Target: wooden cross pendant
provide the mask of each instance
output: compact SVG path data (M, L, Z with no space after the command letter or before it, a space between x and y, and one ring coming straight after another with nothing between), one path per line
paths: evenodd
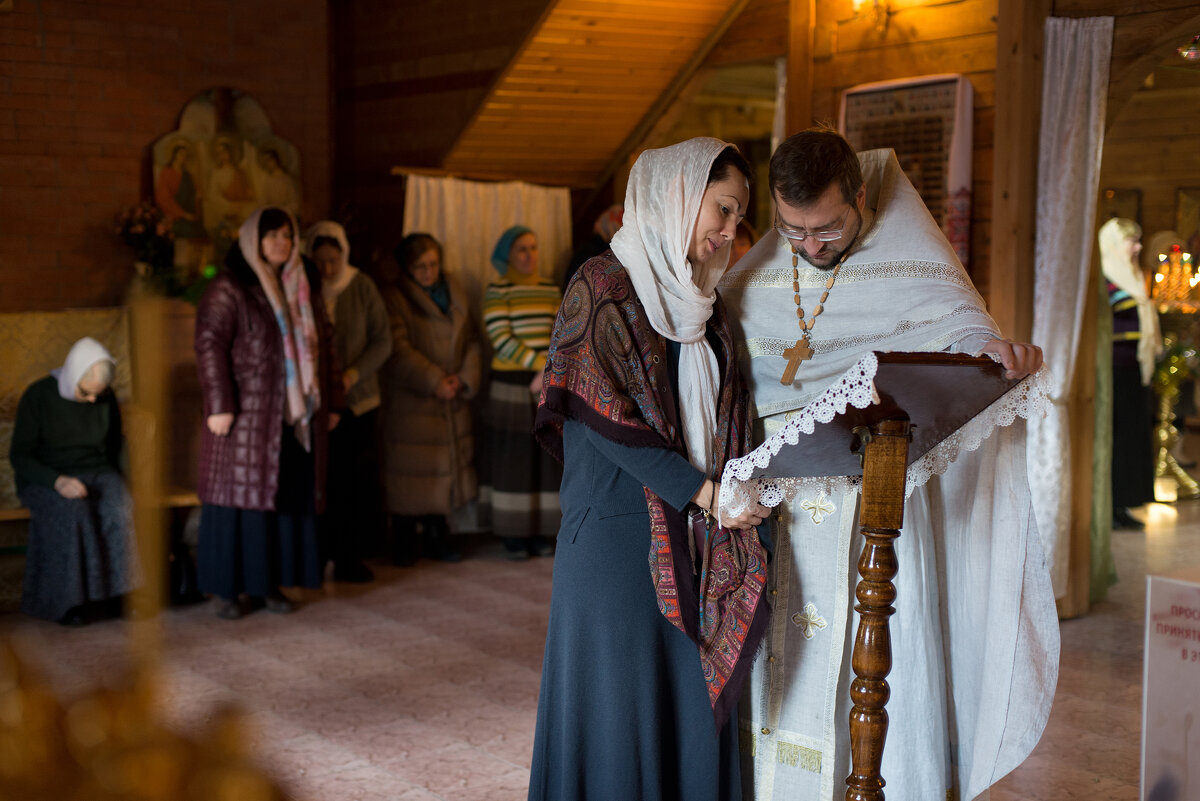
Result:
M801 363L813 357L813 352L806 335L797 340L793 346L783 350L782 355L788 360L780 382L786 386L790 385L794 382L796 374Z

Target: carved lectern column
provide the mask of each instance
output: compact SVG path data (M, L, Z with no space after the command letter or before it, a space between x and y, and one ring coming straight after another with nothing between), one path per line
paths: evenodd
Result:
M853 770L847 780L846 801L884 801L884 781L879 771L889 722L885 708L890 692L886 678L893 666L888 618L893 614L896 590L892 580L899 569L893 542L899 535L903 520L907 457L911 433L909 420L884 420L872 428L864 446L862 505L860 519L866 541L858 564L860 579L856 590L857 606L860 620L852 656L852 666L856 677L850 689L853 704L849 724Z

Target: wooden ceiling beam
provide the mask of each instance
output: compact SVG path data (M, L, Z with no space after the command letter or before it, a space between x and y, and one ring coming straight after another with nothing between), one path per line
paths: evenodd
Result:
M677 95L685 88L703 64L706 57L747 5L750 0L735 0L708 35L680 70L608 161L604 169L595 180L592 191L583 207L588 208L593 204L599 191L629 160L633 153L642 146L658 119L672 103Z

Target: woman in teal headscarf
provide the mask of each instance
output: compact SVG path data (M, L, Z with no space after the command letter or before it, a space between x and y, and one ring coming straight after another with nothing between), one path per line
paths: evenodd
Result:
M493 348L487 418L493 531L504 541L507 555L514 560L553 554L550 536L557 532L561 517L558 496L562 468L537 445L531 432L554 322L562 297L557 285L539 275L537 237L528 227L516 225L503 232L490 257L500 279L488 285L483 308L484 324Z

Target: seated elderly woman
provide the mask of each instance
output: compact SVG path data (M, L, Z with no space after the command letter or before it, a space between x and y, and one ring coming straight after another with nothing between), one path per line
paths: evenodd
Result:
M10 452L19 497L31 513L21 609L28 615L80 626L99 610L111 611L134 585L130 501L119 468L123 437L119 407L110 389L115 365L111 354L96 340L84 337L73 345L63 366L28 387L19 402Z

